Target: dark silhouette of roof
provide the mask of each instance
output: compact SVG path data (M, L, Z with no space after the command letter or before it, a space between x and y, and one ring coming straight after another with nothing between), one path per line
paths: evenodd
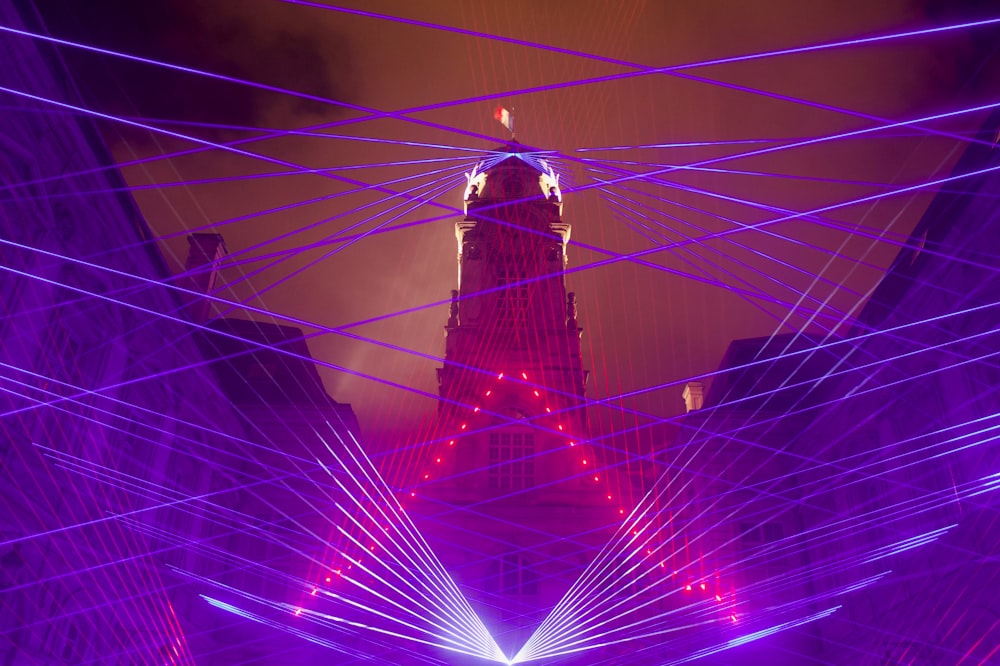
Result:
M731 342L714 378L705 400L705 408L720 407L745 411L790 412L816 404L825 393L820 390L822 381L844 355L843 345L829 346L839 339L824 340L813 336L794 334L783 334L775 336L735 340Z
M217 377L222 389L230 400L238 405L256 404L283 405L295 404L320 407L338 404L326 393L301 330L294 327L234 318L224 318L211 321L206 325L209 330L199 331L198 342Z

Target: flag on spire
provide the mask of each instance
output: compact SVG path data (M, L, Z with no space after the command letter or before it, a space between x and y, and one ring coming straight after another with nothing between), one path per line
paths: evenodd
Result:
M505 126L512 135L514 134L513 125L513 117L510 111L502 106L498 106L495 111L494 114L495 119Z

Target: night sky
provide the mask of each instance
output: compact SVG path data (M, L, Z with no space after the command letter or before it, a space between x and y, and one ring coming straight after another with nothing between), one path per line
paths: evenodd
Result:
M730 340L782 332L843 333L929 201L933 188L848 204L946 176L983 112L738 158L722 158L1000 101L1000 28L986 27L567 85L574 81L914 30L1000 15L997 2L742 1L698 0L671 2L356 2L343 5L403 20L353 14L291 1L39 0L53 35L305 94L297 97L65 49L87 107L211 143L235 142L267 134L275 137L238 146L271 159L216 150L124 167L124 174L175 271L183 265L184 230L218 231L242 260L284 250L283 260L263 270L260 261L226 269L221 296L330 328L419 308L349 332L435 357L443 354L444 303L456 283L454 215L387 232L384 228L449 214L438 206L411 210L386 194L422 185L440 205L460 208L464 177L479 154L505 140L505 129L491 117L497 103L514 110L518 140L553 152L564 182L565 220L573 224L572 268L669 243L662 252L575 272L566 279L579 298L590 396L601 398L668 383L623 404L667 417L680 412L683 381L714 370ZM399 387L435 393L435 360L328 333L310 341L315 357L400 387L343 372L323 371L327 388L338 401L351 402L371 440L385 447L435 410L433 401ZM205 145L119 123L101 122L116 161L125 163ZM629 422L613 409L592 412L597 431L609 431ZM312 246L336 233L355 234L354 242ZM333 172L300 174L287 163ZM406 22L425 22L478 34L436 29ZM372 119L364 109L404 114ZM740 228L785 217L760 229ZM602 190L596 178L619 181Z

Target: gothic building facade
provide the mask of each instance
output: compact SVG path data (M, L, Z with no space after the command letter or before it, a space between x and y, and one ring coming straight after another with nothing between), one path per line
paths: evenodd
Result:
M312 663L327 658L327 649L211 606L206 600L246 603L246 592L271 602L296 603L305 591L274 580L274 570L311 582L325 557L331 529L329 498L316 494L318 431L333 445L358 433L351 407L334 402L323 390L301 331L290 327L230 318L210 321L213 266L224 255L218 238L193 238L193 261L183 279L172 276L90 118L58 111L56 105L78 99L56 50L7 32L0 41L4 66L0 86L26 94L5 93L0 132L0 307L0 662L6 666L75 664ZM31 3L0 2L0 24L35 31L43 29Z
M733 342L702 403L700 387L691 384L681 437L656 458L665 471L656 483L636 489L639 504L620 499L609 442L590 430L580 325L565 274L570 229L556 175L540 154L514 142L492 151L469 177L464 218L457 225L459 280L445 328L445 359L438 372L440 405L419 469L400 497L451 575L510 656L596 559L611 552L597 595L575 602L642 626L643 639L566 658L566 663L658 663L701 657L702 663L985 664L998 659L1000 533L997 528L998 301L1000 117L995 114L956 167L956 190L939 193L850 331L841 337L789 335ZM354 413L324 390L302 331L288 325L224 316L213 276L226 257L220 236L195 235L186 273L172 275L89 119L54 112L51 103L75 99L57 53L22 37L3 35L1 85L36 97L6 94L0 136L0 653L1 664L329 664L333 651L353 649L375 663L425 663L438 657L338 625L325 643L287 624L322 588L336 601L341 563L363 569L360 551L372 548L344 518L345 491L324 461L361 453ZM0 2L0 25L40 28L29 3ZM592 639L578 619L565 614L562 630Z
M504 638L497 640L510 655L526 639L525 628L532 628L573 582L598 544L607 539L618 515L609 505L600 454L591 444L586 408L587 371L583 367L575 294L567 291L564 273L571 225L562 218L563 204L557 176L538 152L514 142L491 151L470 175L464 198L465 218L456 224L459 277L445 331L445 363L438 371L440 404L425 470L415 484L426 531L455 577L478 603L477 609Z
M996 346L1000 329L1000 285L994 259L1000 251L1000 215L994 201L1000 188L1000 114L993 113L955 166L953 186L937 195L845 337L786 335L733 342L701 409L689 412L675 455L686 462L692 505L704 508L697 530L718 533L705 549L721 566L737 572L744 590L756 592L745 608L750 615L782 606L787 612L773 622L808 622L760 642L771 663L801 663L807 658L831 664L927 664L988 663L997 658L1000 570L996 561L1000 495L996 494L998 385Z

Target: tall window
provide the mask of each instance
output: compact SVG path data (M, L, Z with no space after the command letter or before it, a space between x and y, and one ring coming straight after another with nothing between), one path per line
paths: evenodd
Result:
M529 488L534 485L534 445L532 433L505 432L490 433L489 448L489 487L493 489L520 489Z
M781 540L784 536L784 532L782 524L777 522L768 522L763 524L749 523L740 523L741 543L746 555L753 554L759 554L759 548L764 545L771 544Z
M44 390L64 395L73 393L76 389L66 385L79 386L82 380L79 364L80 360L80 351L79 346L60 319L65 316L66 308L58 308L45 335L45 341L38 353L37 363L38 385Z
M488 592L512 596L538 595L537 575L527 558L518 554L508 554L493 562L489 567L485 587Z
M513 264L506 264L499 267L497 279L497 320L500 325L514 327L521 326L526 322L528 307L528 285L524 283L525 274L523 269Z
M783 525L778 522L768 522L763 524L749 523L740 523L742 557L744 566L758 567L758 571L769 576L779 575L785 572L786 567L785 552L778 544L784 537Z

